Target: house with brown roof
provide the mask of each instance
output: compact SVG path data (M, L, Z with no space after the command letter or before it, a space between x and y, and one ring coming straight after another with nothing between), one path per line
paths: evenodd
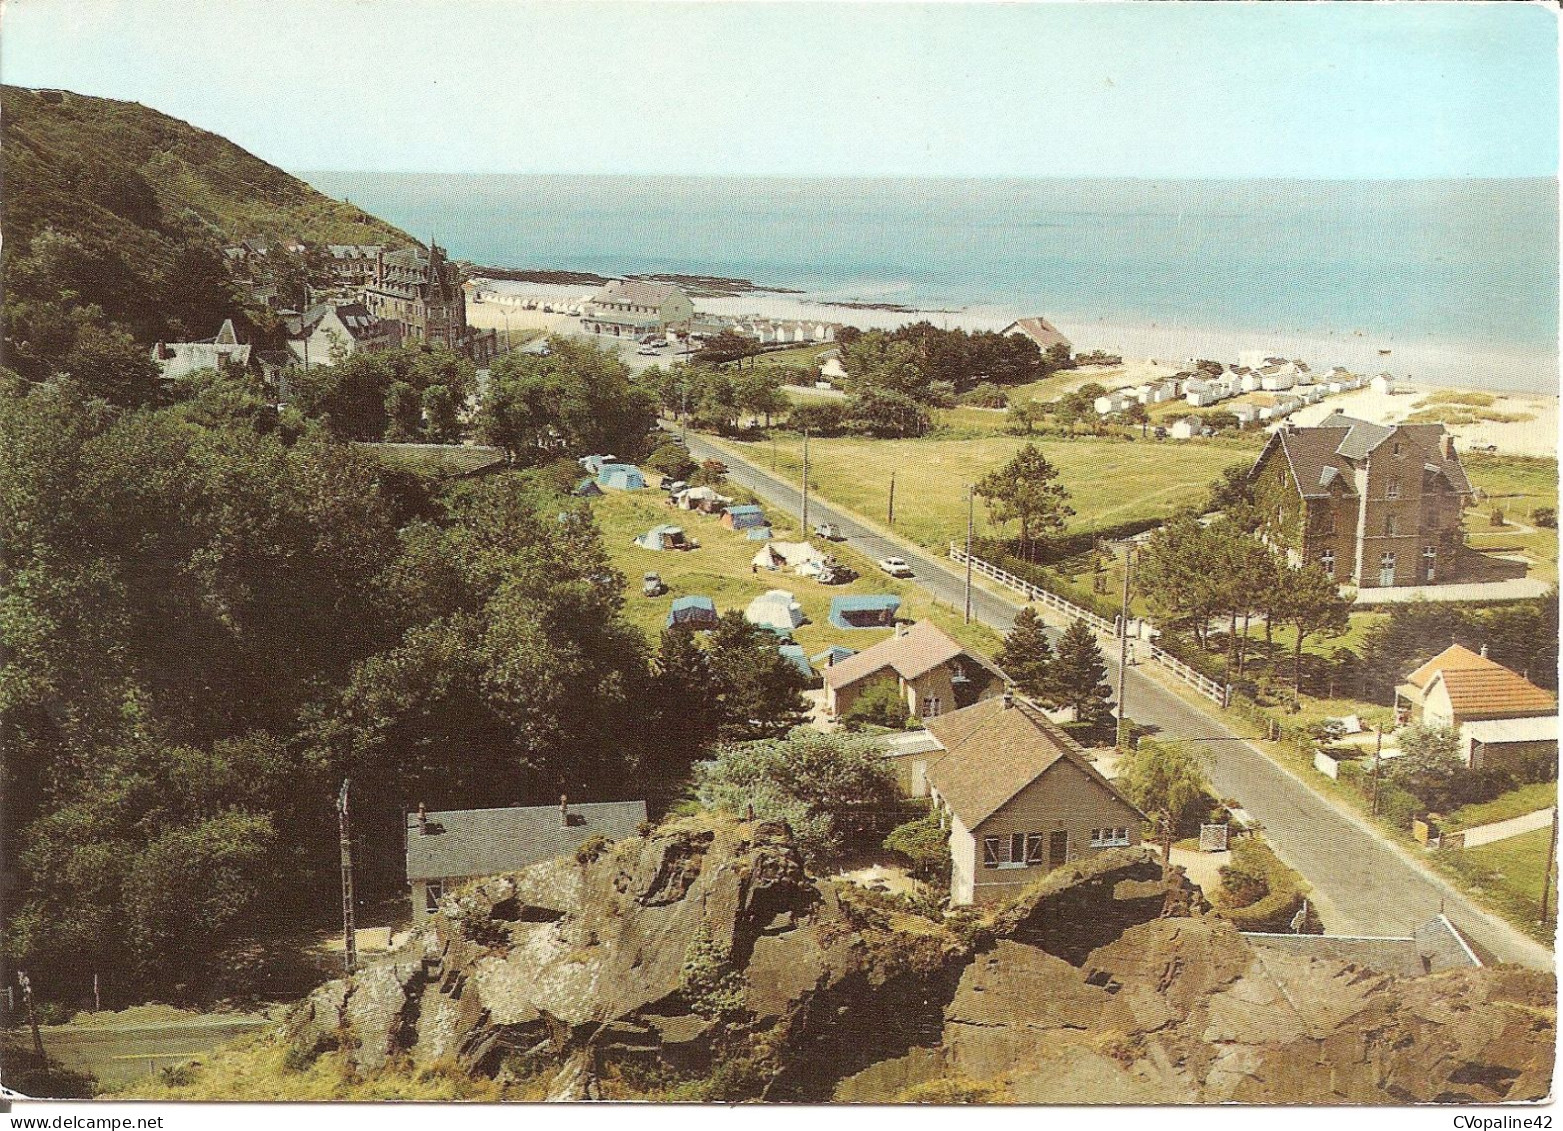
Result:
M948 828L952 863L951 906L993 902L1011 898L1052 868L1111 848L1138 844L1146 817L1094 767L1082 748L1038 708L1008 693L929 720L925 729L938 748L921 754L931 762L926 771L927 788Z
M1067 351L1073 351L1072 343L1053 325L1045 317L1038 316L1019 319L1011 323L1002 330L1004 336L1021 335L1036 343L1043 355L1056 346L1061 346Z
M928 719L1002 693L1006 681L1003 673L982 656L968 650L928 621L897 625L895 635L824 669L827 713L837 717L848 711L859 696L880 681L893 681L912 715Z
M688 330L694 317L693 303L682 290L671 284L638 279L611 280L594 293L582 315L581 328L588 333L638 337L653 333L660 334L672 329ZM758 330L750 336L760 337Z
M1418 585L1458 580L1479 556L1463 549L1462 509L1473 492L1451 440L1440 423L1376 425L1335 412L1315 427L1280 429L1273 434L1248 476L1263 523L1262 533L1274 545L1284 548L1294 563L1314 564L1340 582L1361 588Z
M1493 765L1510 768L1523 762L1556 760L1558 747L1557 696L1485 656L1455 643L1411 673L1397 689L1397 704L1406 720L1458 732L1463 759L1473 770Z

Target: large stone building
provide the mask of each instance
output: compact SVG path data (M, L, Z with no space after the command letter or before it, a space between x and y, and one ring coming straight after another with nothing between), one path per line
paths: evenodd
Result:
M1314 427L1281 429L1273 435L1248 477L1270 543L1284 548L1293 562L1316 565L1340 582L1361 588L1418 585L1459 580L1467 552L1463 544L1462 510L1473 491L1451 441L1440 423L1377 425L1336 413Z
M374 317L396 321L403 326L402 344L448 348L471 356L481 367L497 352L497 334L493 331L475 331L468 326L461 268L447 258L445 251L433 243L426 254L420 247L376 254L373 272L363 289L364 304Z
M581 327L585 332L624 337L639 337L648 334L663 334L670 330L688 331L694 316L693 304L687 295L671 284L634 279L610 281L593 295L582 315Z

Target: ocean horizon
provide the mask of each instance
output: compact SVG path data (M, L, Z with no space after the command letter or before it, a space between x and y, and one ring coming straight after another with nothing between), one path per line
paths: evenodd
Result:
M950 324L1000 325L1014 317L1044 313L1068 332L1078 345L1175 356L1202 346L1313 350L1312 363L1381 366L1418 379L1553 394L1558 392L1558 222L1556 182L1548 179L1353 181L1094 179L1002 180L399 174L318 171L299 174L326 193L347 199L461 258L491 267L592 272L602 275L661 273L736 278L788 292L791 303L882 303L946 315Z

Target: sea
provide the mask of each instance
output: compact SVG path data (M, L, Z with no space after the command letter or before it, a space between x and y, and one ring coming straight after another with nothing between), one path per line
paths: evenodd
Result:
M319 171L301 174L328 195L347 199L463 259L494 267L585 271L607 276L654 273L746 279L766 293L723 301L777 316L821 309L841 321L880 326L915 317L973 328L997 328L1016 317L1044 314L1084 349L1101 347L1137 357L1233 356L1246 347L1429 381L1555 395L1558 391L1559 228L1557 183L1544 179L1363 181L1059 179L817 179L389 174Z

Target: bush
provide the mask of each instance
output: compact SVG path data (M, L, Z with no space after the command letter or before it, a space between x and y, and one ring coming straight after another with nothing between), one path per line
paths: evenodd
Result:
M1250 837L1236 841L1232 850L1232 863L1221 869L1223 890L1217 901L1217 912L1242 931L1288 931L1292 920L1301 908L1309 889L1299 875L1286 866L1263 841Z
M904 729L909 717L909 712L896 681L892 679L880 679L875 681L853 701L852 705L842 714L842 723L849 730L860 730L868 726L878 726L893 729Z
M1551 529L1557 528L1557 516L1555 507L1544 506L1535 508L1531 512L1531 518L1536 527Z
M579 864L586 865L594 862L599 859L608 846L608 839L599 834L589 838L578 847L575 854L575 858Z
M655 449L646 461L646 466L668 478L676 480L686 480L699 466L690 456L687 449L677 444L665 443Z
M816 436L838 436L846 429L847 411L845 404L840 402L823 402L798 405L791 410L788 419L790 429L801 432L806 430Z
M1491 526L1496 527L1503 527L1506 523L1506 518L1504 510L1500 507L1494 507L1491 511L1489 517Z
M982 382L958 398L958 403L965 406L993 409L1004 409L1008 407L1008 397L1004 390L992 382Z

